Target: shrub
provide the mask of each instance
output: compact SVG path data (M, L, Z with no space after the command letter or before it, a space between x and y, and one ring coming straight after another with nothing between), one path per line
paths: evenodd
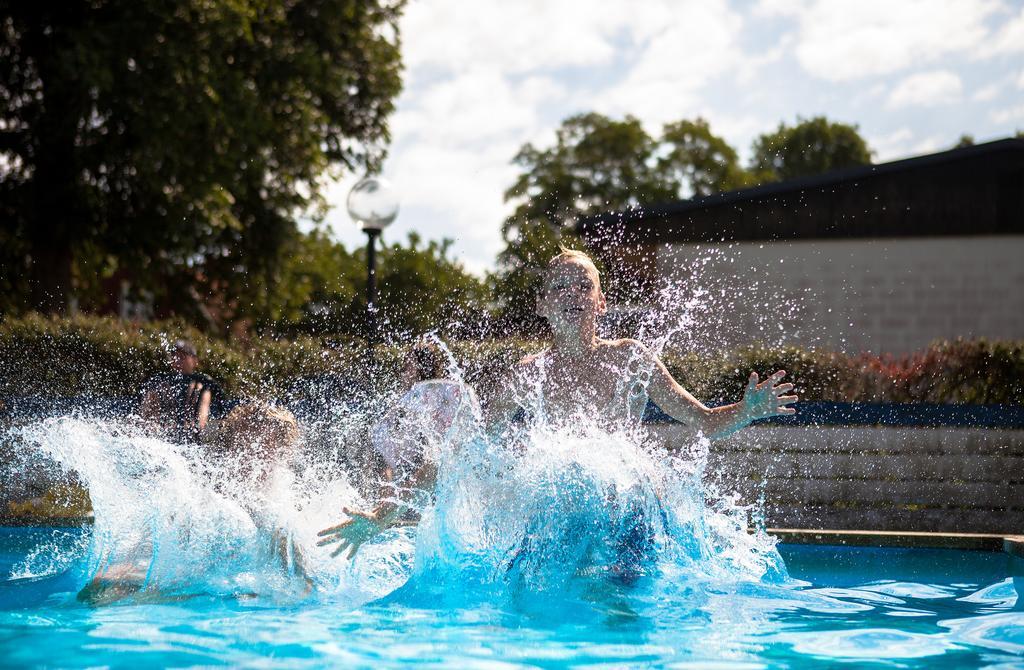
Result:
M334 339L299 337L288 340L267 337L238 341L215 340L177 320L132 325L115 319L85 316L63 319L31 316L0 321L0 398L20 395L57 396L129 396L150 376L168 367L168 354L175 338L190 338L200 354L203 370L219 381L230 396L277 395L297 378L335 373L373 387L391 383L400 367L404 348L396 346L377 347L371 360L365 343L358 338ZM830 401L1024 404L1024 342L955 341L931 344L925 351L902 357L865 355L855 356L795 348L768 349L751 347L721 357L675 351L665 352L664 361L676 378L699 398L713 404L736 399L752 369L764 375L781 368L787 370L803 399ZM529 340L506 339L475 342L460 341L450 347L468 382L485 386L500 379L500 374L526 354L541 350L543 343Z
M766 375L777 369L785 369L803 399L840 402L903 403L1024 404L1024 342L991 342L984 340L934 342L925 351L903 356L882 356L866 354L855 356L790 348L769 350L757 348L745 349L724 357L710 358L690 354L670 353L665 356L666 364L676 377L698 397L713 403L735 399L752 369Z

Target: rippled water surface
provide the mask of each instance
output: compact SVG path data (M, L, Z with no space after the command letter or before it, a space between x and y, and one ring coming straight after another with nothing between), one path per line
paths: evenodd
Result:
M407 588L354 608L345 596L137 596L113 605L91 607L77 602L72 591L78 583L73 563L41 577L12 576L31 562L46 562L37 549L87 544L90 530L11 528L0 530L0 655L6 667L48 666L52 667L251 664L311 667L329 665L376 667L414 663L455 667L563 667L580 665L710 667L803 667L829 660L900 667L1024 667L1024 572L1020 560L1001 553L781 546L790 577L776 584L745 581L662 584L667 575L645 576L629 584L602 575L580 575L578 587L556 594L532 591L506 597L438 597L429 589Z

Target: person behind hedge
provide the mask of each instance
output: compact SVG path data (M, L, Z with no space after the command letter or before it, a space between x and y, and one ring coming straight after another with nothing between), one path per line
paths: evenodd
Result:
M479 404L473 391L461 381L449 379L447 356L435 342L421 339L410 349L404 360L400 380L401 397L370 430L371 446L384 461L382 502L369 512L342 508L349 519L321 531L319 546L338 544L331 556L336 556L347 550L350 557L364 543L389 528L416 522L415 501L431 494L436 480L439 451L451 434L463 434L464 430L479 414Z
M208 427L210 419L220 415L223 403L223 395L218 383L209 376L198 371L200 362L195 348L191 342L179 338L173 346L170 358L171 371L158 373L144 383L138 408L139 416L156 425L173 441L193 440Z

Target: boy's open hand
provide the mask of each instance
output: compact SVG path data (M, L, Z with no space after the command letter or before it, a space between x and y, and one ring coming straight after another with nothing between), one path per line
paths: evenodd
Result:
M788 406L798 401L798 395L782 395L794 389L793 383L778 384L786 374L784 370L779 370L761 383L756 372L751 373L742 401L744 410L750 421L773 416L795 414L796 409Z
M379 534L385 529L384 523L372 515L367 513L351 511L343 507L343 512L351 517L348 520L337 525L325 529L319 532L318 536L324 538L318 542L317 546L323 546L338 542L338 547L332 552L331 557L335 557L348 550L347 558L351 559L362 545Z

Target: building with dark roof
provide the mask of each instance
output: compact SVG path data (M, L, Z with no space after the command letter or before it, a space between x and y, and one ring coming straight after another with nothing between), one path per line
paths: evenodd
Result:
M579 232L617 274L634 276L652 286L665 280L681 290L680 299L698 292L708 304L691 315L709 331L702 334L727 347L759 340L767 344L793 343L850 352L904 353L920 349L933 340L960 337L1024 340L1024 139L1007 139L914 158L836 171L820 175L623 212L608 213L580 221Z

